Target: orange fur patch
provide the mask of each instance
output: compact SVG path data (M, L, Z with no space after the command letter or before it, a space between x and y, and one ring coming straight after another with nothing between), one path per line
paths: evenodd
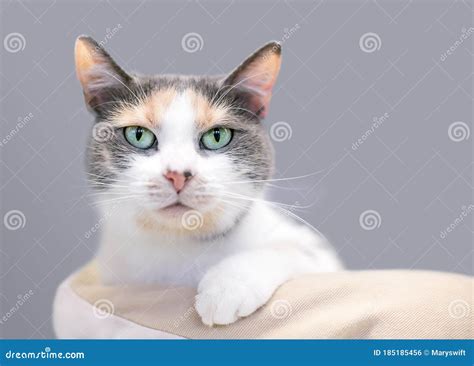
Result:
M161 90L154 93L138 105L130 106L124 105L122 109L116 113L112 119L109 122L113 123L116 127L124 127L134 125L139 125L151 129L159 127L160 123L163 119L164 115L177 95L177 90L170 88L169 89Z
M158 91L144 100L143 102L136 106L129 106L124 104L122 109L115 113L114 117L109 121L117 127L124 127L132 125L140 125L150 129L158 128L173 100L178 96L178 92L173 88ZM193 89L189 89L185 92L191 103L195 114L195 121L199 130L206 130L217 124L221 121L225 120L227 112L227 108L223 106L211 106L207 98L197 93Z
M187 90L186 92L189 99L195 112L195 121L197 125L198 129L205 130L210 128L226 118L227 111L225 107L221 106L211 106L208 99L192 90Z
M94 57L94 54L89 44L85 40L77 39L75 47L75 55L76 69L77 75L81 83L84 87L89 81L87 77L87 74L97 61Z

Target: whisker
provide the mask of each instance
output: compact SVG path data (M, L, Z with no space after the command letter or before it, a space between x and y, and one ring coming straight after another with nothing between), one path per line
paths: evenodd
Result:
M135 97L137 102L139 103L144 99L141 99L122 81L114 75L113 74L108 72L109 71L104 70L105 73L112 77L121 84Z
M234 181L225 181L222 183L231 184L236 184L251 183L266 182L287 181L301 179L313 176L321 173L325 171L327 169L322 169L322 170L299 176L284 178L276 178L268 179L256 180L248 179L250 180Z
M279 202L272 201L250 197L243 195L235 193L229 192L223 192L224 196L227 195L227 197L251 201L254 202L258 202L273 205L280 207L286 207L292 209L297 209L299 210L304 209L309 207L287 204Z
M237 83L233 85L221 96L219 98L216 102L217 106L229 92L244 82L255 77L266 74L263 72L261 73L255 74L241 80Z
M104 204L112 203L113 202L131 200L135 198L141 198L141 196L137 195L134 195L130 196L124 196L110 199L106 200L94 201L91 205L95 207L96 206Z
M242 110L247 112L251 114L257 118L261 118L258 115L251 111L245 108L239 107L232 107L228 109L230 110L228 111L237 110Z
M276 185L270 183L265 185L268 187L275 188L285 190L290 190L295 191L302 190L305 188L288 187L287 187Z
M328 242L327 238L317 229L307 221L302 218L294 213L281 207L277 209L279 209L285 214L295 219L304 225L308 227L312 230L321 238L326 242Z

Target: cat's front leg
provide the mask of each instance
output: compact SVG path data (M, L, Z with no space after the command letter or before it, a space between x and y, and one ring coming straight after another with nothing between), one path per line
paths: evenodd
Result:
M318 265L319 260L326 260L322 258L316 259L313 253L305 253L304 251L292 248L277 248L250 250L227 258L208 270L199 284L195 304L196 310L201 317L204 324L211 326L215 324L225 325L235 322L238 318L250 315L267 302L278 287L285 282L299 274L340 269L336 257L334 266L327 268ZM324 253L323 257L327 255L331 257L332 253Z

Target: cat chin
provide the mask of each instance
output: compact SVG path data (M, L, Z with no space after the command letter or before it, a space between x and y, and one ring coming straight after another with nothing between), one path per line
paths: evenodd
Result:
M133 216L138 229L145 232L174 237L201 239L210 239L222 236L235 226L240 220L246 214L248 210L233 211L224 205L217 205L195 208L182 204L173 204L161 208L142 210L137 211Z

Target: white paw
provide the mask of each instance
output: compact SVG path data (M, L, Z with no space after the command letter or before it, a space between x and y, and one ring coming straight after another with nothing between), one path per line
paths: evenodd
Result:
M249 281L242 280L234 276L230 276L218 271L207 273L199 284L195 305L196 310L201 317L204 324L211 326L215 324L224 325L235 322L238 318L250 315L266 302L271 294L265 294L260 291Z

